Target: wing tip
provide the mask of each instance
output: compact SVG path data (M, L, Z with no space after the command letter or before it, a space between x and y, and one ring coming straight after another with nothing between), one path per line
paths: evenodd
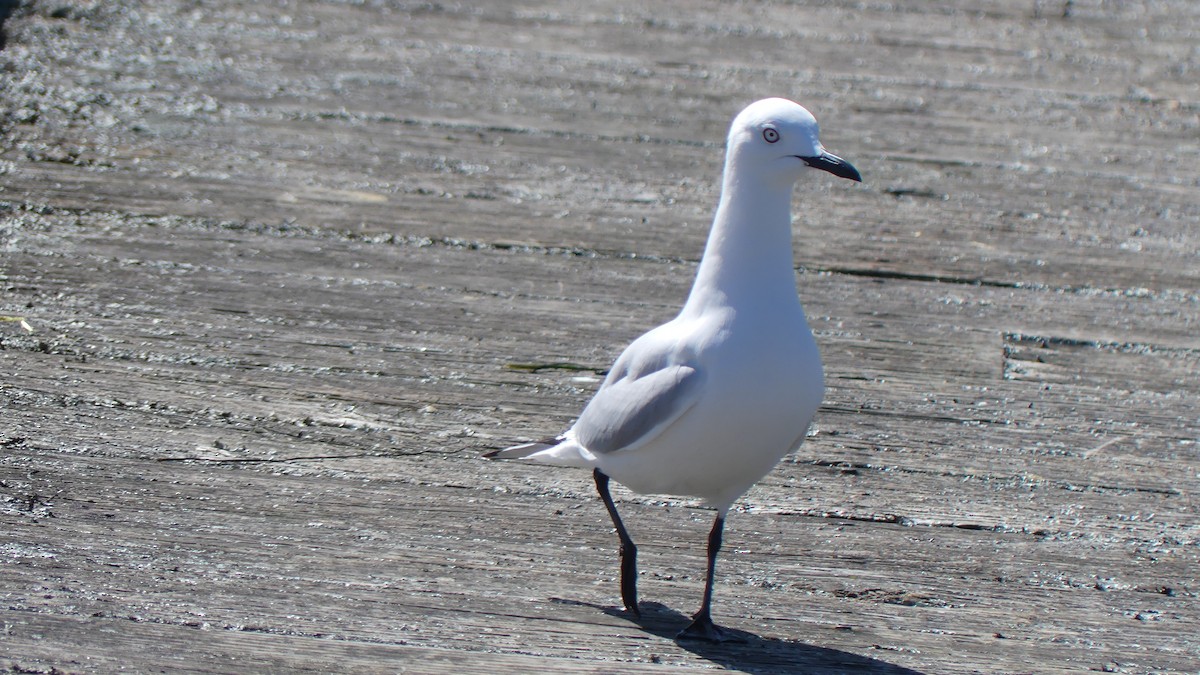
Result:
M564 441L564 437L560 437L544 439L539 441L524 443L497 450L487 452L482 457L486 459L520 459L553 447Z

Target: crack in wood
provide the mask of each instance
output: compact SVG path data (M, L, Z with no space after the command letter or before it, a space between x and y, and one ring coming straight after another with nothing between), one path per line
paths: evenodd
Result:
M1045 479L1024 474L1009 475L985 472L934 471L898 465L880 465L867 462L853 462L842 460L827 460L815 459L808 463L817 466L839 469L846 473L848 469L854 471L867 470L882 473L894 472L904 474L934 476L977 481L1044 485L1075 492L1082 491L1104 492L1109 491L1131 493L1161 494L1167 496L1182 496L1182 492L1174 488L1087 483L1077 483L1066 481ZM1085 459L1090 455L1084 453Z
M1085 349L1143 355L1154 354L1169 354L1190 357L1200 358L1200 349L1187 347L1167 347L1145 342L1125 342L1046 335L1031 334L1018 332L1003 332L1002 338L1006 346L1011 345L1032 346L1047 349L1065 348L1072 349Z
M354 454L334 455L314 455L279 458L275 457L261 458L246 457L242 458L229 457L231 458L197 456L167 457L154 458L154 461L163 462L187 462L192 461L210 463L244 463L248 464L257 463L264 464L347 459L356 459L374 457L386 457L391 455L385 453L358 453Z

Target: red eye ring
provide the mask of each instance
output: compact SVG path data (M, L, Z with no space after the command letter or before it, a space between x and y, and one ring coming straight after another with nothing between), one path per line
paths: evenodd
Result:
M763 129L762 133L764 140L768 143L777 143L780 139L780 134L774 127L768 127Z

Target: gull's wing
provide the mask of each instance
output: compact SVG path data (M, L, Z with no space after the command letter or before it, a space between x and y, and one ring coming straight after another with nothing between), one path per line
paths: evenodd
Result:
M573 428L575 440L584 448L593 453L604 454L633 448L652 438L675 421L696 403L701 393L702 372L692 365L667 365L645 372L624 368L627 354L617 361L613 372L584 410Z

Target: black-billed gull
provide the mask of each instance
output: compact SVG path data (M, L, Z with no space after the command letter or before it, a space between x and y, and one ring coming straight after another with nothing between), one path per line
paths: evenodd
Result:
M574 425L557 438L514 446L485 456L593 468L595 483L620 538L621 592L625 608L637 616L636 549L609 494L609 477L639 493L698 496L718 512L708 538L708 565L702 605L679 638L724 640L729 633L712 622L710 610L714 572L726 515L735 501L802 442L824 394L823 366L797 294L791 240L791 194L794 183L815 169L858 182L861 174L849 163L825 150L818 138L818 122L805 108L791 101L772 97L752 103L734 118L728 135L722 192L709 239L688 299L677 317L641 336L624 350Z

